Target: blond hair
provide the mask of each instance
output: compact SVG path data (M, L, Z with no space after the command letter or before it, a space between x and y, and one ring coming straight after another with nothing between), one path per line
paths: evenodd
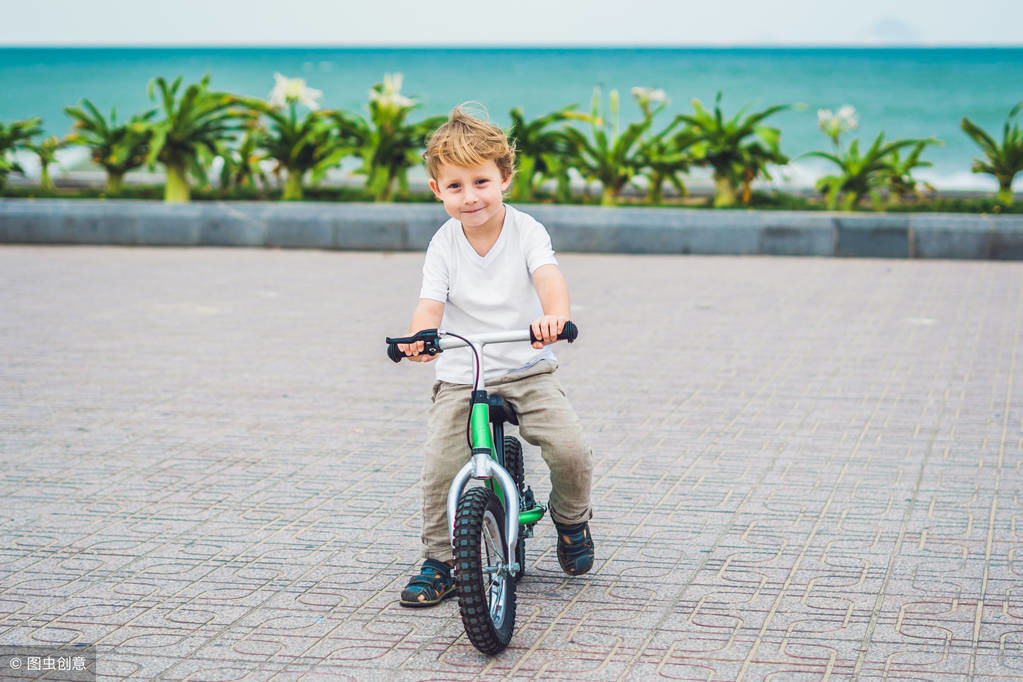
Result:
M451 165L465 168L475 166L493 160L501 175L503 181L515 174L515 149L501 129L490 123L465 112L465 104L452 109L448 120L431 135L424 155L427 171L430 178L437 179L442 165Z

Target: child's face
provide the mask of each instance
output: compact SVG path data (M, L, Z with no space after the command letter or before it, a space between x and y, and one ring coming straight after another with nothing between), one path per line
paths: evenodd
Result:
M460 221L465 229L482 228L499 228L503 219L503 192L510 186L511 178L502 179L501 174L494 161L489 160L479 165L471 167L454 166L445 164L441 166L436 178L430 179L429 184L436 197L443 201L445 209L449 216Z

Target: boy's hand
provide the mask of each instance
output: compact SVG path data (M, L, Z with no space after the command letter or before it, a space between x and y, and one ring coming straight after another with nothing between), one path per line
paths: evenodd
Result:
M531 327L534 335L542 340L535 342L531 345L537 349L541 349L550 344L557 342L557 337L563 330L568 318L554 315L545 315L532 322Z
M438 355L422 354L425 345L422 340L412 344L397 344L397 348L406 355L408 360L416 362L429 362L436 359Z

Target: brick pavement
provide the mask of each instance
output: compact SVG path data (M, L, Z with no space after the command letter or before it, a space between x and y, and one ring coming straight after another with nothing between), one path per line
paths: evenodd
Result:
M548 521L528 546L528 574L519 585L518 629L509 650L494 659L481 656L466 642L454 602L421 613L401 609L395 598L417 558L419 443L428 402L430 368L389 363L381 338L402 331L415 301L421 255L265 250L2 247L0 259L0 644L96 643L102 678L219 679L776 679L1018 679L1023 676L1023 358L1018 356L1023 318L1023 266L1006 263L707 257L562 255L582 336L574 347L559 346L563 378L598 453L593 530L600 556L592 574L571 580L559 573ZM527 469L543 499L549 489L537 450L527 447Z

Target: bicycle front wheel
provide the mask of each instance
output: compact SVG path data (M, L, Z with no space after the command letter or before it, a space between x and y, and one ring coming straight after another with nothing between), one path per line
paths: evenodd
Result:
M469 639L477 649L486 654L497 654L506 647L512 637L515 615L515 581L504 571L508 560L505 549L505 511L494 491L480 487L467 490L460 499L455 519L455 581L462 621Z

